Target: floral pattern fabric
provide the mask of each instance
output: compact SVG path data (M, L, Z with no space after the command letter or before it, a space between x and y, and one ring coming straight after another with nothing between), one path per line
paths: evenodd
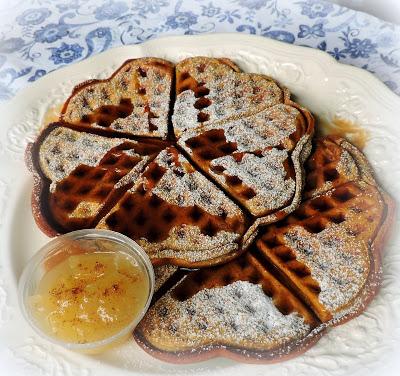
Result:
M380 20L372 16L321 0L133 0L16 0L5 2L0 7L2 22L0 30L0 102L10 99L23 87L50 72L61 67L81 60L116 46L140 43L160 36L222 32L234 32L260 35L288 43L317 48L326 52L342 63L351 64L371 71L396 93L400 94L400 27Z

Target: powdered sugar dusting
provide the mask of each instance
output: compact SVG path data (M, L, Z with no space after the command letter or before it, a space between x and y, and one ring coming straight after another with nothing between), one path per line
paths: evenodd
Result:
M121 116L110 124L110 128L116 131L121 131L137 135L153 135L166 137L167 133L169 105L172 79L170 75L152 66L152 59L139 59L126 65L108 82L98 82L88 86L77 92L71 99L63 118L67 121L76 123L81 121L84 116L89 114L105 105L119 105L123 99L129 99L133 107L131 113L125 117ZM90 126L102 128L99 124L94 123Z
M282 144L287 150L291 150L293 146L291 141L289 141L289 136L296 131L297 122L300 112L295 108L291 106L283 104L279 104L252 115L229 121L223 123L211 124L197 128L188 130L182 135L178 142L183 147L190 152L190 149L185 145L185 141L209 130L218 129L223 129L225 138L229 142L236 143L238 152L251 152L264 150L264 149Z
M93 202L81 201L73 211L72 213L68 214L68 218L91 218L95 216L103 205L102 203L97 202Z
M352 181L356 180L360 178L360 175L359 170L355 161L348 151L343 149L341 153L339 162L338 163L336 168L339 174L345 176L348 181Z
M181 207L190 207L196 205L212 215L225 215L227 219L236 218L243 222L243 212L225 194L193 168L186 159L173 148L168 148L161 151L153 162L161 167L165 168L165 172L155 186L151 188L151 193L158 196L166 202ZM219 231L211 236L202 233L198 226L188 225L173 226L165 240L157 242L150 242L143 238L136 241L153 257L166 257L181 258L191 261L200 261L220 256L238 249L237 242L241 234L235 232ZM133 193L142 184L147 187L146 177L140 176L129 191Z
M188 161L179 153L177 165L173 160L173 155L168 152L168 150L164 150L156 157L155 162L167 170L157 185L152 192L157 195L167 202L183 207L196 205L213 215L220 215L225 212L229 217L242 215L241 210L218 188L190 166Z
M309 155L311 151L311 135L308 134L301 137L291 155L291 160L293 164L295 175L295 192L290 204L281 210L283 212L288 214L295 210L299 205L302 199L303 180L304 178L302 166ZM243 240L243 247L249 246L257 234L259 226L266 225L277 221L277 216L275 212L263 217L257 218L244 235Z
M193 348L203 345L212 344L221 344L241 346L266 350L275 348L290 341L302 338L310 331L310 327L299 314L294 312L284 316L275 306L272 299L264 294L261 286L244 281L238 281L226 286L202 290L189 299L182 301L175 300L169 291L152 307L143 320L142 327L145 331L145 336L150 343L163 342L163 348L167 346L174 350L178 349Z
M146 96L135 98L137 102L134 106L132 114L125 118L120 118L116 120L111 124L111 128L115 130L122 130L137 135L147 135L151 134L166 137L167 133L169 104L170 100L171 82L171 78L167 76L162 76L156 71L148 68L146 77L139 77L139 86L146 89ZM145 106L146 100L153 115L148 111L145 110ZM150 122L155 129L156 130L150 130Z
M272 210L281 207L291 199L295 191L295 181L291 178L287 179L285 170L283 166L284 161L288 159L288 152L285 150L272 149L270 150L264 150L262 158L252 154L245 154L240 162L236 161L232 156L226 156L216 159L211 162L211 166L221 166L225 169L223 175L213 174L218 181L225 186L225 179L224 175L236 176L242 181L244 185L253 189L256 194L253 198L247 200L246 206L250 208L253 214L257 215L261 214L267 210Z
M45 139L41 145L39 150L40 166L45 175L53 182L57 182L68 176L76 167L82 164L90 166L96 166L108 151L114 147L121 144L127 140L115 138L108 138L60 127L53 130Z
M312 277L319 283L321 290L319 297L320 302L333 313L338 309L347 305L359 294L367 279L369 270L369 255L367 243L356 239L345 232L342 226L335 224L330 224L324 230L317 234L311 234L302 227L298 226L293 227L285 234L284 238L286 243L295 253L298 260L308 266L311 271Z
M254 115L231 121L217 127L223 128L227 141L237 143L238 151L248 151L263 150L268 147L279 145L281 143L285 144L285 140L296 131L296 127L297 119L300 114L296 108L282 104L277 105L266 109Z
M179 94L176 99L174 106L174 111L172 116L172 120L174 127L174 131L176 135L180 135L187 129L189 130L195 128L197 124L197 115L199 111L193 106L196 100L194 93L188 90Z
M176 134L180 135L185 129L191 129L197 125L197 116L200 111L208 116L208 120L203 124L213 123L230 119L241 116L253 112L257 112L262 109L270 107L281 102L283 98L282 90L278 86L273 80L265 76L256 74L238 73L226 67L211 60L204 59L196 61L196 57L190 64L190 74L198 83L202 83L210 92L205 96L210 102L209 106L200 110L194 107L198 98L192 90L185 90L177 96L174 108L174 113L172 119ZM204 65L204 69L197 70L194 66L198 63ZM186 70L186 67L178 65L177 70Z

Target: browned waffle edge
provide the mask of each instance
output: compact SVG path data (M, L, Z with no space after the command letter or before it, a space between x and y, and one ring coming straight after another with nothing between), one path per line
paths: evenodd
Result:
M386 206L385 214L375 237L370 246L370 252L371 266L367 281L359 298L360 299L359 303L352 307L349 312L338 318L334 318L328 325L335 326L343 324L362 314L380 290L382 278L382 264L383 250L389 239L393 229L393 224L396 217L396 205L394 200L386 193L380 189L381 196Z
M296 189L289 205L273 213L266 216L257 218L244 235L242 243L242 248L247 249L257 235L259 227L281 220L297 208L301 201L301 197L305 182L305 175L304 164L311 152L311 143L314 135L315 121L310 111L294 102L290 98L290 93L284 89L285 104L292 106L299 110L305 120L307 126L302 137L297 144L295 148L291 153L290 157L295 169Z
M154 266L174 265L183 268L194 269L201 268L205 268L219 265L224 264L235 259L244 253L246 251L243 249L238 249L230 251L230 252L220 256L201 261L188 261L182 258L170 257L155 258L151 260L153 265Z
M44 214L44 204L43 199L50 186L50 180L43 174L39 165L38 155L39 147L47 135L59 125L58 123L51 123L39 134L35 141L28 144L25 151L25 163L28 169L33 175L34 182L33 183L33 187L31 195L31 204L33 217L37 225L44 234L50 237L53 237L61 234L61 231L57 230L54 223Z
M233 347L219 344L203 346L190 350L175 352L164 351L157 349L150 345L139 331L134 331L133 336L141 348L150 355L158 359L169 363L180 364L187 364L205 361L218 357L223 357L243 363L256 364L267 364L276 363L289 360L302 354L315 345L325 332L326 326L320 325L312 331L304 338L298 341L293 341L272 351L259 351L236 347Z

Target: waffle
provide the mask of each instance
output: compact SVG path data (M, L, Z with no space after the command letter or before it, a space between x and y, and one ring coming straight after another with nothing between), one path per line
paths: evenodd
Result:
M143 245L156 265L168 263L189 267L204 267L227 261L246 249L254 238L260 225L274 222L298 207L303 181L302 165L309 152L311 136L313 132L313 120L309 112L289 100L289 92L267 76L241 73L239 68L229 59L198 57L184 60L175 67L167 61L155 58L128 60L109 79L89 81L77 86L65 104L61 116L63 127L98 140L119 162L113 167L102 165L98 159L95 165L87 165L81 155L89 150L74 151L76 161L83 165L72 164L68 158L63 162L75 166L76 171L63 167L62 179L55 172L42 170L43 166L38 166L39 175L38 186L49 186L42 190L33 207L41 227L49 234L61 233L75 229L98 226L124 232ZM183 170L184 178L174 177L181 184L189 176L195 176L200 185L186 187L185 201L201 196L203 209L191 205L180 207L178 202L168 202L168 193L164 194L162 205L166 202L173 213L161 218L156 197L141 193L145 200L142 205L151 213L143 216L137 205L131 210L130 205L123 204L131 195L131 200L139 200L140 188L135 179L154 179L145 176L143 170L157 169L157 163L149 164L167 144L173 146L182 159L186 159ZM214 103L201 108L211 115L207 121L193 122L187 113L179 115L184 96L191 95L203 102L208 99ZM149 136L169 139L152 154L134 161L117 144L124 139L127 147L135 149L140 145L150 145ZM41 160L41 137L32 150L32 160ZM161 225L151 228L143 223L156 218ZM192 125L180 127L178 119L183 116ZM54 153L47 157L55 163L60 156ZM177 95L172 105L171 100L174 87ZM137 216L135 225L127 214ZM127 158L129 167L120 168ZM222 98L226 103L226 107L217 102ZM227 108L227 114L221 115L222 107ZM244 107L239 108L238 102L245 103ZM85 145L77 143L78 147L85 149ZM229 99L231 95L237 99L233 102ZM199 110L197 100L193 108ZM169 109L174 109L171 119ZM130 141L138 143L133 148ZM176 88L172 85L176 77Z
M302 113L294 107L284 104L279 104L253 115L218 125L209 125L184 134L178 141L178 145L188 152L190 156L197 165L238 201L255 217L262 218L265 223L271 220L268 216L300 199L300 190L296 190L297 186L302 186L303 174L301 168L303 155L301 151L307 151L310 145L310 136L312 132L312 124L308 126Z
M314 128L314 120L308 111L291 101L289 90L280 88L276 82L267 76L242 73L228 61L202 57L188 58L176 66L176 99L172 118L175 134L178 138L178 145L183 148L198 167L257 219L244 238L244 247L248 246L253 238L258 227L275 221L295 209L300 202L303 179L302 165L309 153L311 140Z
M385 206L377 188L364 183L349 182L302 203L299 208L284 220L263 230L257 245L268 260L276 266L285 278L303 297L322 321L328 321L334 317L339 317L355 304L368 279L371 261L371 251L368 243L373 238L383 219Z
M168 118L170 106L171 90L174 66L166 60L155 58L140 58L126 61L112 76L104 80L90 80L75 87L71 95L63 106L61 120L85 128L83 129L98 128L108 130L115 133L166 138L168 130Z
M136 181L132 188L128 190L111 211L100 222L97 227L118 231L132 238L145 249L155 265L167 263L189 267L207 266L211 263L223 262L235 256L239 248L240 239L245 230L245 219L241 210L214 185L193 168L189 162L172 146L162 151L146 168Z
M354 146L339 137L328 137L316 140L310 157L315 120L307 110L290 100L290 92L265 75L244 73L229 59L198 57L186 59L174 66L164 60L153 58L129 60L108 79L87 82L77 86L62 109L61 122L49 125L27 150L26 158L35 180L32 204L34 216L40 228L49 235L90 227L110 229L123 233L138 242L146 251L155 267L156 283L153 304L135 332L136 339L143 348L156 357L173 362L192 362L221 355L248 362L272 362L292 357L304 351L316 342L327 327L341 323L361 313L378 290L380 279L380 254L393 217L394 203L377 184L366 159Z
M193 272L187 275L161 297L149 310L135 331L135 338L145 351L162 360L179 363L197 361L221 355L246 362L255 362L259 360L266 362L287 358L290 352L303 352L317 340L319 336L310 334L318 325L318 321L307 307L274 276L272 268L251 251L224 265Z
M241 73L239 68L230 59L220 59L204 57L192 57L184 60L176 65L176 98L172 119L175 134L178 138L187 130L195 128L200 125L206 125L210 123L217 123L258 112L263 109L285 101L289 95L288 90L280 88L274 80L264 75Z
M380 271L380 251L393 218L393 201L377 187L365 158L356 148L340 138L329 137L317 141L314 151L307 164L307 174L315 184L304 193L307 197L295 211L277 223L263 227L248 251L238 258L220 266L207 268L188 273L183 277L177 272L178 280L172 277L159 290L156 300L135 331L136 341L150 354L163 360L177 363L198 361L222 355L243 361L268 362L290 358L304 351L317 341L327 327L339 324L361 313L378 290ZM347 158L349 169L342 168L342 161ZM338 174L327 173L334 165Z
M280 222L263 229L257 242L257 246L267 259L276 266L282 276L302 297L323 322L334 319L338 322L344 316L352 316L370 300L378 286L380 259L377 253L382 246L380 239L390 225L394 203L377 185L365 157L353 146L346 141L336 137L328 137L317 142L316 149L307 164L307 186L304 195L307 199L290 215Z
M163 142L146 140L139 142L127 139L109 138L83 132L79 132L66 127L61 123L54 123L42 132L35 144L31 145L27 155L29 159L28 164L35 175L35 188L33 194L33 212L38 225L49 235L85 228L93 227L101 213L124 192L127 186L131 186L133 181L149 161L151 161L165 145Z

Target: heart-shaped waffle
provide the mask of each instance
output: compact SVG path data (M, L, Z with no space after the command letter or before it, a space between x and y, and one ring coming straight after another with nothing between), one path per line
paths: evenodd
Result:
M143 58L126 61L110 78L103 80L91 80L78 85L64 105L62 112L61 120L84 128L98 128L109 131L131 135L149 136L166 138L168 130L168 119L170 107L171 93L174 66L166 60L155 58Z
M274 80L265 75L241 73L239 68L230 60L205 57L194 57L183 60L176 65L176 97L172 119L175 134L178 138L187 130L193 129L200 125L213 124L239 118L273 106L279 103L284 103L289 97L289 92L285 89L281 89Z
M317 340L317 335L307 338L318 323L311 311L288 289L273 275L273 270L261 261L250 251L227 264L194 272L186 276L173 288L165 293L149 310L135 331L135 338L142 348L157 358L170 362L181 363L200 361L217 356L224 356L246 362L256 362L260 360L266 362L284 358L291 352L302 353Z
M363 182L349 182L304 202L291 214L285 219L262 230L257 245L266 258L277 267L282 274L311 307L322 321L327 321L335 317L340 317L347 308L352 309L367 282L374 261L369 244L384 221L386 207L377 188Z
M340 138L326 138L319 141L308 165L312 179L319 182L318 192L308 191L308 196L314 197L304 200L298 209L281 221L263 228L257 239L244 255L221 266L203 269L185 274L178 271L159 290L154 304L147 313L135 332L135 337L140 345L153 356L167 361L180 363L202 360L220 355L249 362L267 362L290 358L304 351L318 339L326 327L342 323L363 311L378 289L380 272L380 251L393 218L393 201L377 187L363 155L355 148ZM344 158L349 159L350 172L342 169L341 162ZM327 165L330 170L337 165L337 174L325 174ZM321 191L321 186L330 187L325 191Z
M379 251L383 246L383 239L393 219L394 203L376 184L370 167L362 152L346 141L337 137L328 137L317 141L316 149L307 163L307 187L304 193L305 200L296 210L283 220L262 230L257 245L266 258L276 266L282 276L302 297L322 321L334 320L340 322L343 316L349 318L359 313L374 295L379 285L380 261Z

